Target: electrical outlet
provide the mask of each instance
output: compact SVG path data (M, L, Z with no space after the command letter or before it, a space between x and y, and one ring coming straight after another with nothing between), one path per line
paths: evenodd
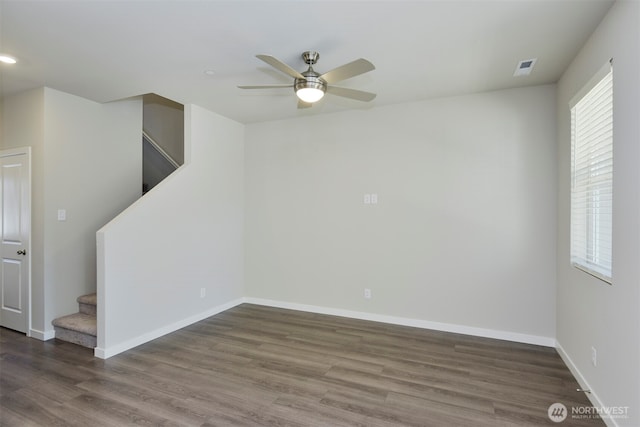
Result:
M598 366L597 365L597 352L595 348L596 347L591 347L591 362L594 367Z
M200 298L205 298L206 294L206 288L201 288L200 291Z
M363 203L368 205L373 204L377 204L378 202L378 194L376 193L365 193L363 197Z
M371 289L365 288L364 291L364 298L366 299L370 299L372 298L372 294Z

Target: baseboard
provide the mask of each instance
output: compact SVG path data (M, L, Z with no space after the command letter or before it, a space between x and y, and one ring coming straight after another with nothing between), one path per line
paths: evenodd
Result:
M318 306L256 298L244 297L229 302L210 309L206 311L152 331L118 344L106 348L96 347L93 352L96 358L106 359L118 354L212 316L243 303L247 303L280 308L359 319L391 324L421 328L503 340L552 347L556 347L556 342L553 338L496 330L408 318Z
M332 315L379 322L455 333L537 345L549 347L556 347L556 341L554 338L503 331L430 321L418 319L407 318L363 312L286 302L257 298L245 297L244 302L253 304L315 313Z
M36 339L43 341L47 341L55 338L55 330L42 331L33 329L29 329L29 336Z
M604 408L605 406L600 399L595 391L590 385L559 342L556 342L556 350L575 378L582 389L589 390L592 392L588 393L584 393L594 407L599 408ZM603 416L602 419L608 427L619 427L619 425L614 418Z
M106 359L160 337L222 312L238 305L244 302L244 298L240 298L218 306L205 311L173 323L144 334L121 343L105 348L96 347L94 350L94 356L102 359Z

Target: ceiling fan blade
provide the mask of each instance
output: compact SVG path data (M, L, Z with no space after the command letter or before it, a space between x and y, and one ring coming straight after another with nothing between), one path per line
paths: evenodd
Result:
M279 88L290 88L294 86L291 84L276 84L274 85L241 85L237 86L238 88L245 89L260 89Z
M336 68L325 73L319 76L328 83L334 83L371 71L375 69L375 66L370 62L365 59L361 58Z
M358 90L332 86L327 86L327 92L335 95L353 99L366 102L372 101L377 95L373 93Z
M303 109L312 107L313 104L311 103L307 103L299 99L298 100L297 108L299 109Z
M292 77L297 78L304 79L303 75L286 64L274 57L270 55L264 55L260 54L255 56L278 70Z

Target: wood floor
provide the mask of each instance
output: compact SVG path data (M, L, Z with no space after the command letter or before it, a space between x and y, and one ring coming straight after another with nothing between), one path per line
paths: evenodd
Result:
M59 341L41 342L0 327L0 426L115 426L134 425L161 426L408 426L603 426L602 420L572 418L571 407L591 406L554 349L515 343L244 304L105 361L94 358L92 350ZM554 402L564 403L570 413L565 421L557 424L550 421L546 410Z

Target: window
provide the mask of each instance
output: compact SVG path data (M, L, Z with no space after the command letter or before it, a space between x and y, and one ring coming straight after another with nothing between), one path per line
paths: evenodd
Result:
M611 284L612 274L612 210L613 180L613 97L612 65L609 61L584 89L571 102L571 259L572 265Z

